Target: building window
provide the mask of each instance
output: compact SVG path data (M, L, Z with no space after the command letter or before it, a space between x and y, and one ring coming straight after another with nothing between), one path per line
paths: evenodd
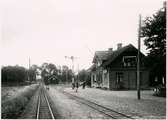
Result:
M126 67L135 67L137 63L137 59L136 56L123 56L123 66Z

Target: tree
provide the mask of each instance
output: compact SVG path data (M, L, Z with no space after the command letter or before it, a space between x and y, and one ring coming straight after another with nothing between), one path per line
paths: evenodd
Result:
M28 71L28 73L30 81L35 81L36 80L36 76L38 73L37 74L38 70L37 72L38 66L36 65L32 65Z
M164 6L156 13L151 17L145 17L147 18L143 21L144 23L144 24L142 28L142 36L144 39L144 43L149 51L148 56L146 60L146 65L151 68L151 84L154 84L155 81L154 80L156 76L158 79L157 83L160 84L162 84L162 80L163 78L166 82L166 2L164 2Z
M62 83L71 82L72 78L72 70L67 67L69 66L64 65L61 67L62 66L55 67L57 66L52 63L43 63L40 68L41 73L41 77L42 77L46 85L47 84L53 83L57 83L61 82ZM53 80L52 78L53 76ZM56 78L56 82L55 80Z
M52 79L50 79L53 75L57 77L58 79L59 77L58 76L58 72L59 72L56 66L57 65L55 65L52 63L47 64L49 63L43 63L41 67L41 75L44 80L44 81L46 84L53 83L57 83L59 82L54 82L54 80Z
M78 74L79 79L81 82L86 81L86 84L89 86L91 86L91 82L90 73L87 71L83 69L84 70L81 70Z
M5 66L7 67L2 67L1 73L2 79L1 77L2 81L3 84L7 83L8 85L8 83L17 84L21 83L26 81L27 77L27 71L24 67L18 66Z
M72 70L67 67L69 66L63 65L62 67L61 74L61 78L62 82L71 82L72 78Z
M55 65L51 63L49 64L48 64L47 68L49 72L50 75L58 75L58 71Z

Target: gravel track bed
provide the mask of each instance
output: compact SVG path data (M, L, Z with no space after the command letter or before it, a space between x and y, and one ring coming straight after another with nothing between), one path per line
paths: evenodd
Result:
M36 119L37 110L38 98L40 92L39 89L41 88L38 88L38 89L33 96L26 107L23 112L20 116L19 119ZM62 118L58 112L55 106L53 101L49 95L47 89L46 92L45 91L47 98L48 96L48 100L50 104L52 111L55 117L55 119L61 119Z
M80 103L73 99L71 99L67 96L60 92L56 88L52 87L51 86L48 92L52 99L55 104L56 107L61 116L61 118L66 119L106 119L107 117L101 113L81 103Z
M60 113L56 107L55 102L54 104L54 100L52 100L51 96L49 94L49 90L46 90L46 95L48 99L48 101L52 110L53 114L56 120L57 119L61 119L62 117Z

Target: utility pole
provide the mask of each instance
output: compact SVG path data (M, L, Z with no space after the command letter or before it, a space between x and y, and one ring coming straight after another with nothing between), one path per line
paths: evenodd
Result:
M141 30L141 15L139 15L139 22L138 35L138 51L137 64L137 97L139 101L141 97L140 94L140 44Z
M78 65L78 71L77 69L78 73L78 83L80 81L79 76L79 63Z
M30 56L29 58L29 62L28 66L29 64L28 69L28 81L30 81L30 73L29 75L30 71L30 67L31 65L30 60Z
M30 60L30 56L29 58L29 70L31 65Z
M73 60L72 61L72 74L73 72L72 78L72 82L74 82L74 59L76 59L76 57L72 56L71 57L67 56L65 56L65 58Z
M66 82L68 82L68 67L66 70Z

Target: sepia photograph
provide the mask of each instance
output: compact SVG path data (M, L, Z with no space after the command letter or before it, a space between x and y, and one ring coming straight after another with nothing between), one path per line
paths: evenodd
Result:
M0 0L0 15L1 61L1 119L166 119L166 5L166 0Z

